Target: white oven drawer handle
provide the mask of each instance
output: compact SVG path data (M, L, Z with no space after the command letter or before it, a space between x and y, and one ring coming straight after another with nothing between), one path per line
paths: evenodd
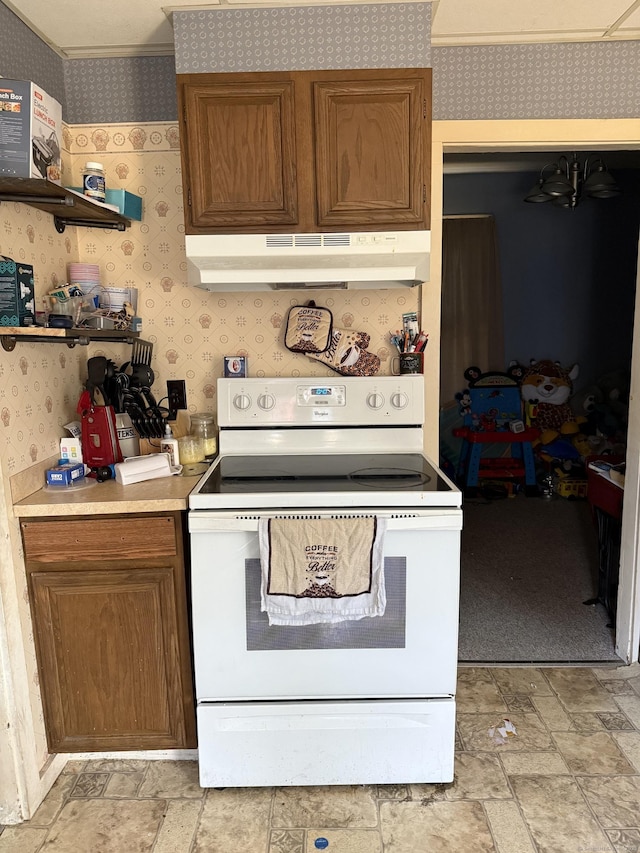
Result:
M380 730L405 729L431 727L434 722L424 714L411 715L410 706L404 711L392 713L370 713L366 715L356 710L352 713L339 713L331 712L321 715L304 715L300 711L290 714L245 716L219 716L215 723L219 732L250 733L257 731L269 731L273 732L306 730L317 731L369 729Z
M375 513L342 513L322 512L303 514L281 513L274 511L264 511L257 515L244 515L240 513L197 511L192 510L188 517L190 533L227 532L257 532L259 517L302 518L334 518L357 517L376 514L387 519L387 530L427 530L431 529L446 530L460 530L462 526L462 511L458 509L449 510L434 510L408 511L404 514L400 512L379 510Z

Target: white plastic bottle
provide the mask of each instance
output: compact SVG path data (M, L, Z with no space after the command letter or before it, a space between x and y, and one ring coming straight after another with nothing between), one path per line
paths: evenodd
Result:
M83 173L83 194L99 202L105 202L106 197L105 174L103 166L101 163L91 161L86 163Z
M171 428L167 423L165 430L165 435L162 439L161 444L161 452L169 454L170 464L173 468L174 467L179 465L178 442L173 436Z

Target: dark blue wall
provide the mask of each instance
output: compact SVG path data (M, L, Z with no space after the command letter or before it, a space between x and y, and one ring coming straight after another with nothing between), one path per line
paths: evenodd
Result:
M551 358L565 365L580 364L580 372L576 387L592 383L603 373L630 366L640 212L640 179L637 171L616 172L616 178L625 191L621 197L603 200L586 199L573 211L553 207L549 204L527 204L522 201L536 181L537 175L526 173L446 174L444 181L444 214L492 213L496 219L501 267L505 336L505 366L512 358L526 364L533 358Z

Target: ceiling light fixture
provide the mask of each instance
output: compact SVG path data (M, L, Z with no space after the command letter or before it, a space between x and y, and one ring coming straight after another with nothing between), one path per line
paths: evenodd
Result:
M577 155L573 154L570 161L564 154L560 156L556 162L546 164L541 171L537 184L524 199L525 202L532 203L552 202L556 206L574 210L584 195L595 198L608 198L620 195L621 191L615 180L609 172L603 159L599 156L587 157L582 165L578 159Z

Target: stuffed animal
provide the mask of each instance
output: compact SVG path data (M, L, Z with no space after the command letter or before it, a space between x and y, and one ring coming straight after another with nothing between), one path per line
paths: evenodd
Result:
M580 371L577 363L569 369L563 368L560 363L549 360L532 361L529 368L524 371L521 382L521 394L527 408L531 412L533 425L544 431L545 429L560 431L563 425L576 419L569 401L573 390L573 382Z
M463 391L455 394L455 398L459 404L459 413L463 416L471 414L471 407L472 399L469 388Z
M585 421L582 430L588 438L592 452L602 452L620 444L624 445L628 414L628 400L629 376L621 371L615 371L604 375L594 384L578 391L571 400L572 408L578 419L583 415Z

